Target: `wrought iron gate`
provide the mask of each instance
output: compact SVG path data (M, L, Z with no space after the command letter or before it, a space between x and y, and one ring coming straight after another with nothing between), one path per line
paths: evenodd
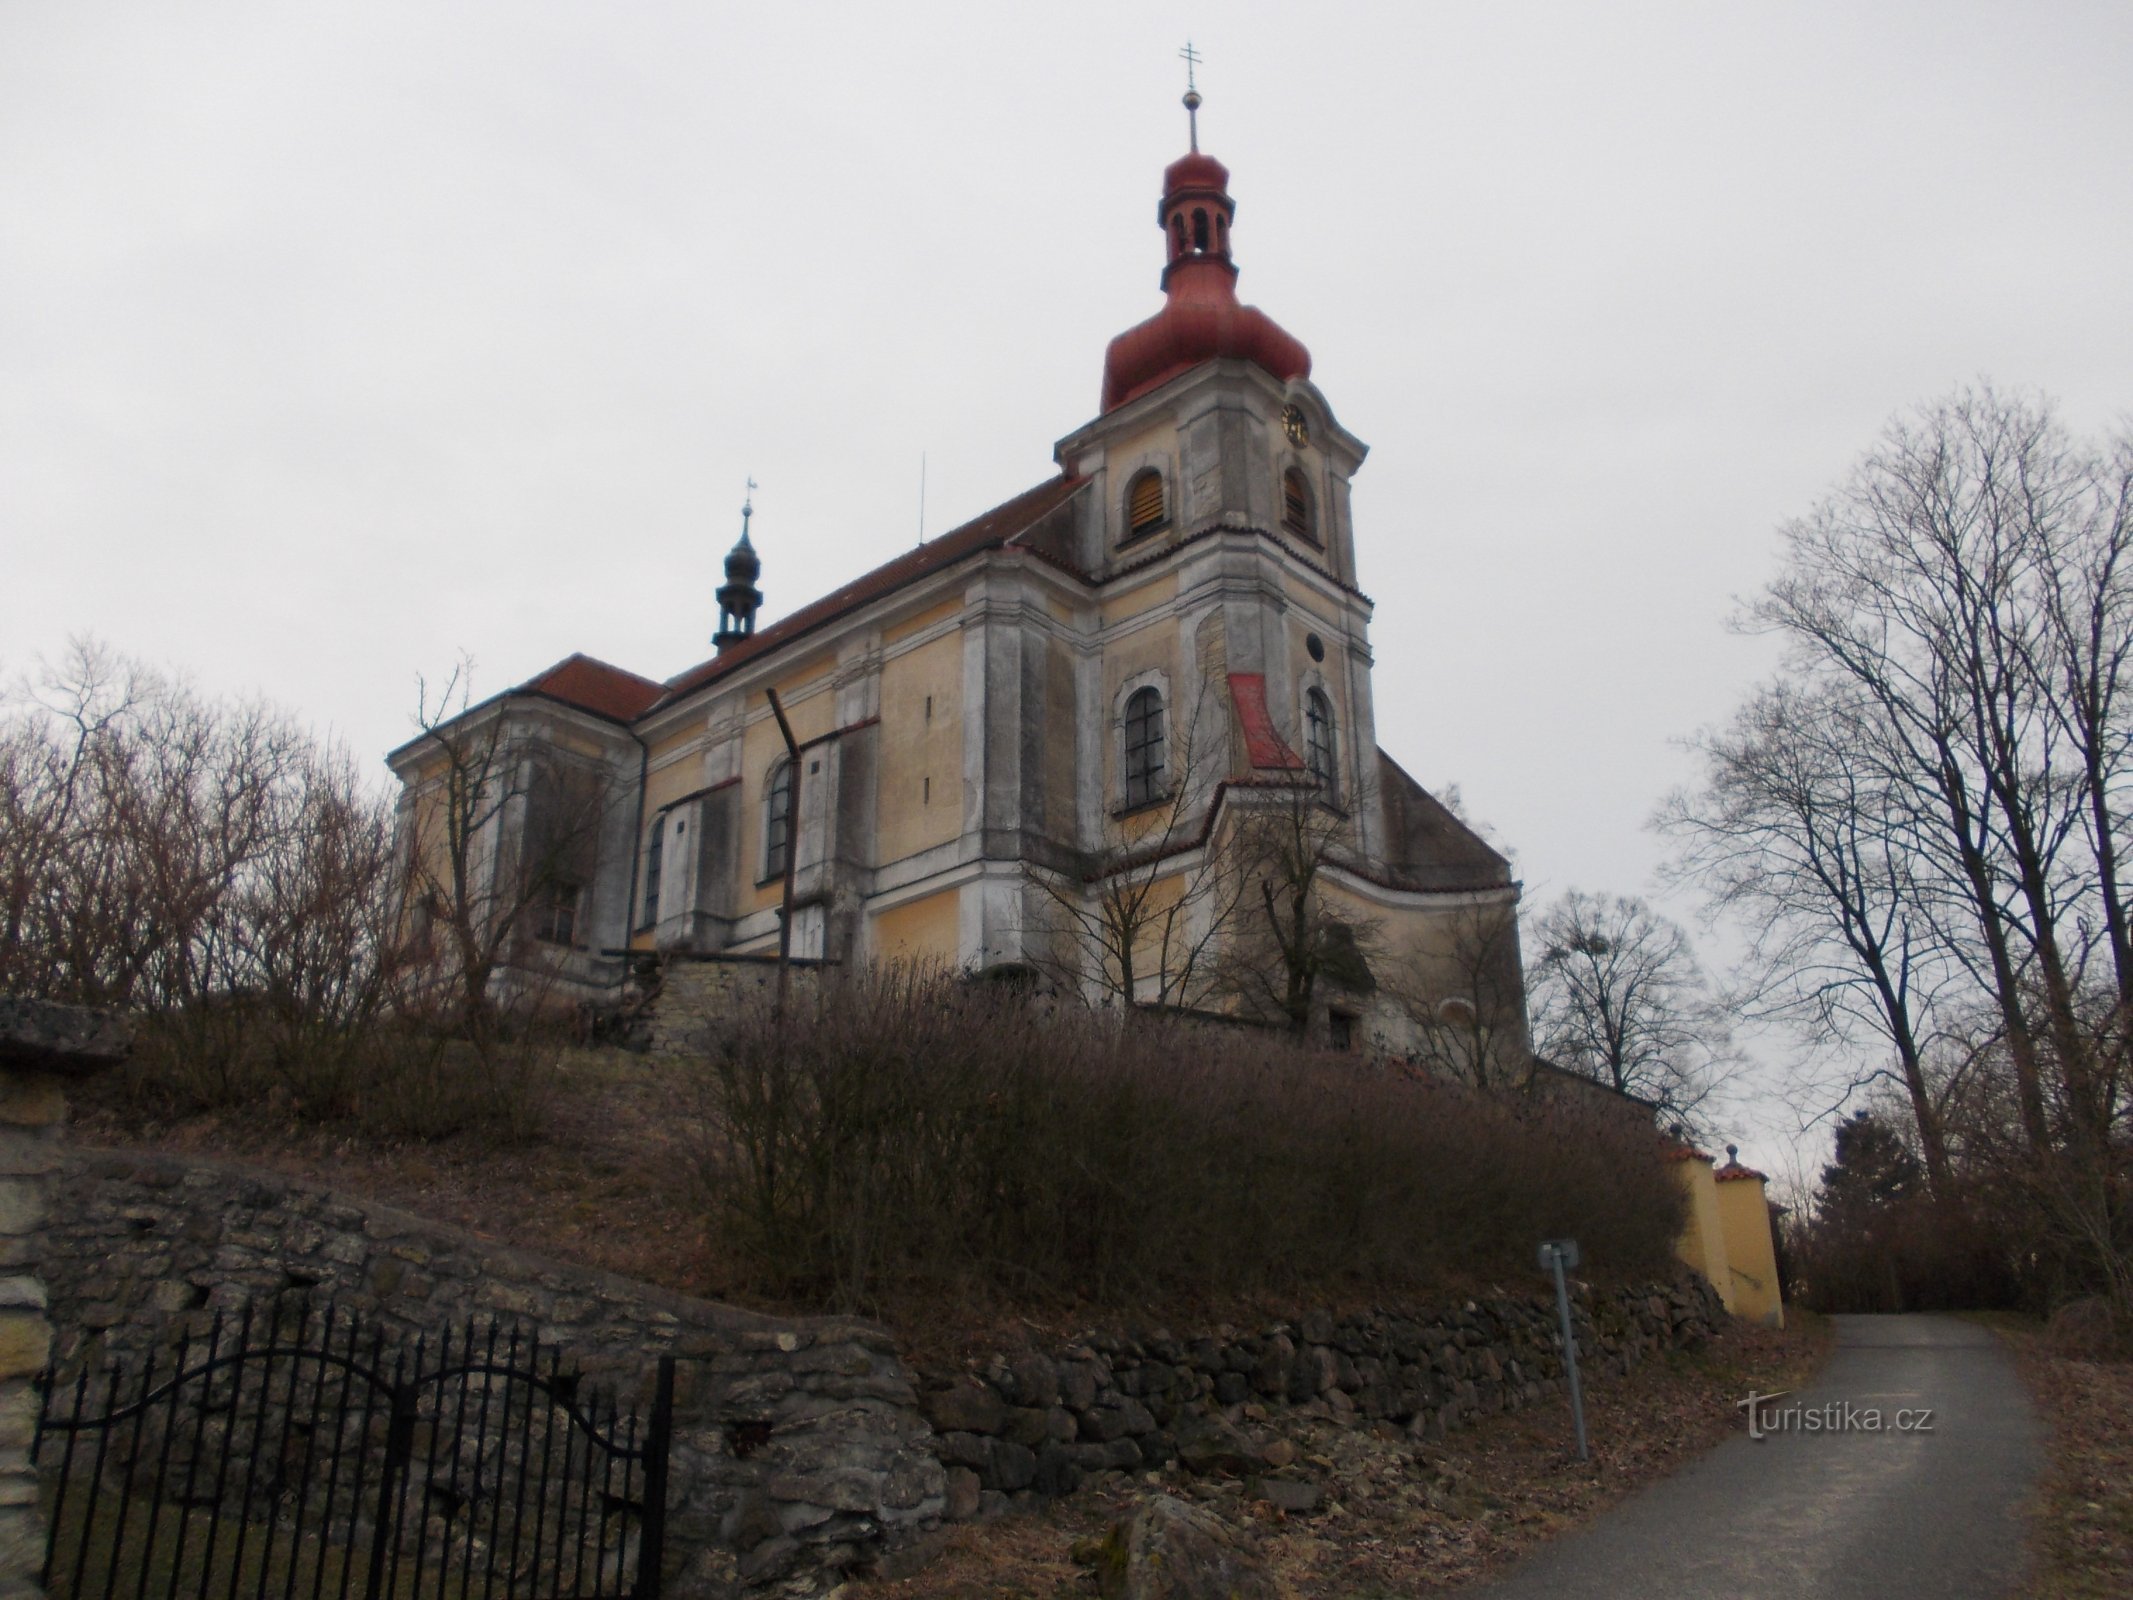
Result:
M42 1584L58 1600L562 1600L606 1596L658 1600L673 1392L673 1359L662 1359L647 1415L596 1392L517 1332L465 1327L399 1347L330 1309L277 1320L252 1313L149 1356L134 1373L119 1364L45 1388L33 1453L46 1486L50 1528Z

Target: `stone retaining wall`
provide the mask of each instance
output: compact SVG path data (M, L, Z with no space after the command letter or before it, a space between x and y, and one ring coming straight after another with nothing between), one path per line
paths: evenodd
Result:
M171 1157L92 1151L67 1158L44 1247L61 1371L108 1354L135 1356L244 1303L331 1302L403 1336L467 1320L515 1323L627 1397L644 1395L659 1354L679 1359L669 1552L687 1568L675 1593L713 1595L787 1579L802 1593L827 1575L880 1560L938 1521L994 1514L1017 1498L1065 1495L1091 1476L1178 1464L1192 1472L1244 1477L1295 1471L1279 1432L1303 1417L1396 1428L1424 1438L1558 1395L1562 1379L1552 1298L1539 1294L1334 1316L1317 1310L1260 1330L1216 1329L1204 1336L1095 1334L915 1382L883 1328L853 1320L766 1317L540 1258L376 1204L351 1202L272 1175ZM1695 1277L1633 1290L1580 1290L1575 1310L1586 1371L1601 1377L1625 1372L1652 1353L1705 1339L1724 1318L1714 1292Z
M928 1388L923 1403L949 1467L950 1516L970 1516L1024 1491L1046 1496L1070 1493L1087 1475L1181 1462L1185 1467L1242 1476L1258 1469L1257 1447L1240 1425L1283 1414L1392 1425L1433 1440L1477 1418L1519 1409L1560 1393L1563 1372L1552 1296L1468 1300L1436 1309L1377 1310L1338 1319L1320 1310L1253 1333L1224 1328L1196 1338L1155 1331L1136 1338L1095 1335L1054 1350L998 1359ZM1702 1278L1687 1276L1677 1282L1596 1292L1581 1286L1572 1308L1585 1375L1618 1376L1660 1350L1695 1344L1713 1334L1725 1316L1716 1294Z
M675 954L664 957L657 994L645 1007L647 1030L643 1045L653 1055L701 1057L708 1052L719 1026L747 1005L766 1003L775 991L777 965L774 957L725 955L707 957ZM798 958L791 963L792 992L802 994L836 968L836 963Z
M176 1158L78 1151L61 1171L42 1251L61 1372L109 1355L134 1356L243 1303L331 1302L402 1336L466 1321L515 1323L627 1397L645 1396L659 1355L678 1358L669 1533L682 1595L855 1566L942 1517L946 1483L910 1377L885 1330L856 1320L775 1318L675 1295L607 1274L555 1263L377 1204L345 1200L272 1175Z

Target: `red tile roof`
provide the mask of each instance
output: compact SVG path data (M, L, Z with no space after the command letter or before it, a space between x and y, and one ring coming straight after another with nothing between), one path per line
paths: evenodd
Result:
M1252 767L1256 769L1301 770L1306 764L1284 741L1273 722L1268 708L1264 674L1233 672L1228 675L1228 682Z
M542 694L614 721L629 722L644 713L664 691L661 684L581 653L575 653L509 692L516 694Z
M729 672L867 604L982 551L1010 544L1065 503L1084 480L1080 477L1061 477L1035 487L953 530L874 569L667 682L656 704L665 706L708 685Z
M1716 1182L1740 1181L1750 1179L1767 1182L1767 1175L1759 1171L1734 1162L1718 1169L1713 1175Z

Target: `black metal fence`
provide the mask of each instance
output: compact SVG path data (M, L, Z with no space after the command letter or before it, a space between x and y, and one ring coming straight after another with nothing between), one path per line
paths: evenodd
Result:
M659 1596L674 1363L662 1360L647 1414L596 1392L518 1332L468 1326L397 1347L330 1309L278 1318L251 1312L148 1357L132 1372L119 1363L46 1388L32 1454L44 1482L50 1530L42 1583L55 1600L548 1600Z

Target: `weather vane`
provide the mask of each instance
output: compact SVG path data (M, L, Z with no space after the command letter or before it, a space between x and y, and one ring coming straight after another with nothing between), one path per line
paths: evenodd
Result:
M1204 59L1189 41L1179 53L1180 58L1186 61L1188 69L1188 89L1182 100L1188 112L1191 151L1197 152L1197 111L1203 100L1196 88L1196 68Z
M751 474L745 480L745 489L743 513L743 538L747 538L752 509L752 494L758 486Z

